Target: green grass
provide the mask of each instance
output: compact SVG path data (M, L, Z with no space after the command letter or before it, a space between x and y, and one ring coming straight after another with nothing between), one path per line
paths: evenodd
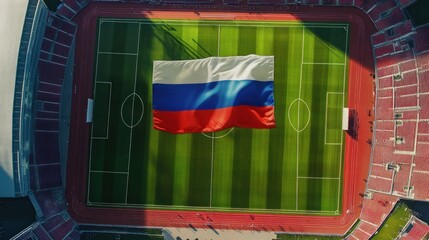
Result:
M411 209L410 209L404 204L400 203L400 204L395 207L395 208L385 221L377 232L371 239L377 240L380 239L395 239L411 217L412 216Z
M348 26L344 24L323 24L292 22L174 21L124 20L100 19L97 34L98 43L95 55L94 96L94 120L91 131L90 162L88 189L88 206L126 206L177 209L210 209L224 211L235 211L299 213L330 215L340 214L344 137L341 127L342 108L347 105L347 56ZM212 56L231 56L248 54L275 55L275 112L277 128L268 130L235 128L207 134L188 134L174 135L152 129L151 101L152 64L154 60L174 60L202 58Z

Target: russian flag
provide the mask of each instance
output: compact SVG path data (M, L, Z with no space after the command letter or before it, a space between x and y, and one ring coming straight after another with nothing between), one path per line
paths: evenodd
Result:
M252 128L275 128L273 83L274 73L274 56L265 56L249 55L247 56L221 57L212 57L194 60L168 61L154 61L153 72L153 118L154 128L160 130L172 133L182 133L211 132L233 127Z

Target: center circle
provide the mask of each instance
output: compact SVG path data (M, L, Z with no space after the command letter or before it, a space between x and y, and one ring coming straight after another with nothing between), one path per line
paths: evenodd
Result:
M288 118L289 122L294 130L297 132L302 132L308 125L310 121L310 110L308 104L303 100L299 98L296 98L290 105L288 111ZM291 116L296 116L296 118L292 119Z
M217 139L222 138L226 136L234 130L234 127L233 127L231 128L230 128L227 132L222 135L218 136L215 136L215 132L212 132L212 136L211 136L208 134L204 132L200 133L203 135L208 138L215 139Z
M144 104L142 98L136 93L132 93L126 97L122 104L121 109L121 118L123 122L127 127L132 128L139 124L142 119L144 112Z

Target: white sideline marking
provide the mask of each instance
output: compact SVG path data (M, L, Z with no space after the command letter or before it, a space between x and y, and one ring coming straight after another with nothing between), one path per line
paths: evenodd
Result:
M115 171L110 171L94 170L90 170L91 173L104 173L119 174L128 174L127 172Z
M341 168L342 170L342 161L344 160L343 155L343 146L342 146L344 139L344 134L345 133L341 134L341 143L339 159L339 164L338 175L342 180ZM345 51L344 58L344 63L347 64L348 49L349 45L348 47L349 27L345 28L346 32L345 46L344 53ZM341 107L345 107L345 101L344 94L346 91L345 87L346 83L346 72L347 68L346 65L343 69L343 102L342 100L343 106ZM338 184L338 191L337 206L337 210L341 209L340 208L341 196L341 185L343 184Z
M296 161L296 210L298 210L298 200L299 190L298 192L299 186L299 179L298 181L299 172L299 132L297 132L296 145L297 154ZM302 54L301 55L300 74L299 88L298 95L298 99L301 99L301 94L302 80L302 76L304 56L305 33L305 29L303 26L302 29L302 43L301 50ZM299 122L300 110L300 103L298 106L297 129L300 129L299 125L300 121Z
M215 210L218 211L233 212L234 208L216 207L199 207L179 205L167 205L145 204L121 203L107 203L94 201L90 201L90 205L95 206L121 207L133 207L142 208L140 207L147 208L155 208L165 210L184 210L203 211L207 210L211 211ZM319 213L332 214L338 214L338 211L322 211L306 210L286 209L279 211L280 210L264 209L248 208L248 210L252 212L271 213L294 213L315 214Z
M212 133L211 152L211 165L210 188L210 192L209 203L209 207L212 208L213 188L213 182L214 164L214 155L215 147L214 142L215 144L215 139L217 139L217 137L215 137L215 132ZM217 25L218 29L218 34L217 43L218 41L217 48L217 55L219 58L220 54L220 49L221 39L220 41L221 35L221 25L219 24ZM220 138L222 138L230 133L234 128L231 128L227 133L219 137Z
M253 23L245 24L233 24L235 26L241 27L245 26L258 27L292 27L299 28L303 26L307 27L316 28L346 28L348 24L324 23L319 23L321 24L316 23L306 24L301 23L293 24L295 23L290 23L283 25L281 23L274 21L263 21L268 24L264 25L262 24L251 24ZM219 25L219 22L222 22L222 20L216 21L212 21L216 23L201 22L200 20L189 20L185 23L179 20L162 20L162 22L156 22L142 21L138 23L145 25L165 25L165 23L176 24L182 26L193 26L197 25L212 26L214 27ZM135 22L131 22L127 20L116 18L111 18L107 19L103 19L101 23L137 23ZM231 26L231 24L223 24L227 26Z
M100 21L99 25L98 23L97 46L97 50L95 68L95 74L94 79L95 77L94 83L95 81L94 88L94 95L95 97L96 90L96 86L98 75L98 65L99 59L98 51L99 52L101 25L102 21ZM93 127L91 127L91 136L89 154L89 169L91 172L92 160L92 152L93 140L92 142L93 136ZM91 179L91 174L88 174L87 200L88 204L90 201L89 196L90 198L90 190L91 183L90 185Z
M312 177L302 176L298 176L299 179L311 179L326 180L338 180L341 178L337 177Z
M212 132L213 139L212 137L211 142L211 150L212 148L211 155L211 164L210 186L210 190L209 205L210 209L212 207L212 203L213 187L213 180L214 162L214 152L215 132Z
M106 54L115 55L125 55L136 56L139 54L137 53L129 53L113 52L98 52L98 54L104 54L108 55Z
M343 66L347 64L343 63L317 63L305 62L301 64L310 65L338 65Z

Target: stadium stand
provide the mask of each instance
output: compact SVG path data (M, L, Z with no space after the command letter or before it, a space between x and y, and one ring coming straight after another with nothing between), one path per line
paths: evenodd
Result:
M320 0L308 0L304 2L305 4L314 5L320 5Z
M416 52L419 53L427 53L427 52L429 49L429 44L427 40L425 40L429 33L429 26L426 25L417 29L416 30L416 34L415 38L416 44ZM427 54L425 54L426 56L427 58ZM427 65L427 60L426 63Z
M54 145L51 143L58 142L59 136L61 90L64 79L67 61L74 36L76 28L73 24L55 16L51 16L43 38L39 59L39 63L38 88L36 96L35 131L35 148L36 150L34 159L30 166L32 172L31 177L38 176L32 183L32 189L36 191L55 188L62 187L59 143Z
M348 237L348 239L368 239L375 233L391 211L395 205L399 198L391 195L377 193L373 193L370 199L364 199L359 225Z
M399 0L399 3L401 7L404 7L409 5L414 2L416 1L414 0Z
M421 97L422 89L420 85L426 84L420 77L424 63L419 63L419 52L425 51L426 47L418 48L427 42L419 38L419 32L424 32L425 28L414 30L410 21L404 18L401 8L412 3L414 1L400 1L398 5L393 1L384 1L384 3L378 4L374 2L373 5L365 3L363 7L371 17L380 31L372 36L373 45L376 64L378 81L375 125L376 125L375 137L370 174L366 190L377 192L383 192L390 196L424 200L428 199L423 186L428 185L426 171L417 170L417 165L421 166L423 161L427 164L427 159L420 159L419 146L425 141L426 137L419 137L420 127L426 123L420 115L426 111L420 111L425 104ZM360 239L369 239L380 225L373 213L378 209L362 210L361 220L369 219L369 222L374 223L374 228L367 229L367 225L360 225L352 237ZM399 170L393 172L387 166L393 164L399 165ZM364 206L375 198L364 200ZM362 235L362 231L369 234ZM391 183L393 188L388 187Z
M37 71L35 86L37 90L35 97L34 130L34 155L30 155L29 167L30 173L30 197L40 220L18 235L16 239L27 239L32 237L42 239L63 239L68 235L75 236L71 239L78 239L73 231L76 225L75 221L68 215L64 195L62 176L63 171L60 161L59 137L60 127L60 110L62 86L65 79L67 66L76 30L76 24L54 14L40 14L38 23L45 27L44 34L41 38L39 56L36 61Z
M280 5L284 4L284 1L282 0L248 0L248 4L265 5Z
M354 1L352 0L338 0L338 5L341 6L350 6L354 5Z
M28 183L30 180L26 170L25 162L29 152L24 150L24 145L29 144L32 128L23 126L28 126L31 119L24 116L31 116L33 110L29 101L30 97L24 94L30 91L34 88L33 78L37 70L37 64L38 58L36 57L39 53L40 49L39 44L41 36L45 28L44 20L48 11L39 6L42 5L37 1L30 1L27 7L26 19L24 24L20 50L17 62L17 75L15 83L15 96L14 101L13 124L14 133L13 136L13 159L14 169L19 169L20 175L14 175L15 179L14 178L16 192L16 196L25 196L28 191Z
M285 0L284 3L284 4L288 5L286 4L297 4L302 2L298 2L294 0Z
M338 4L337 0L323 0L319 2L320 5L329 6L334 6L338 5Z
M152 0L151 3L154 4L205 4L212 3L215 1L213 0L190 0L192 1L184 0Z
M373 54L376 61L375 79L377 88L374 108L375 114L370 170L367 181L367 189L362 201L362 208L359 225L347 238L352 239L369 239L378 229L400 198L428 201L429 171L429 93L429 25L415 28L402 10L416 0L383 1L373 0L273 0L266 1L258 0L247 0L248 5L324 5L355 6L361 9L369 15L379 31L371 36L373 47ZM35 101L34 155L30 160L30 187L33 192L32 197L38 216L38 221L16 236L15 239L80 239L79 223L68 215L62 178L63 170L60 161L59 136L60 126L60 108L62 88L66 75L77 27L73 21L74 17L92 1L90 0L64 0L57 12L39 15L37 24L45 29L40 46L40 55L36 58L38 70ZM402 235L402 239L420 239L429 232L429 226L417 218L412 218ZM243 4L243 1L235 0L216 1L212 0L181 1L177 0L122 0L121 2L152 4L191 4L196 3ZM260 226L259 230L267 231L271 229ZM33 19L31 11L27 15ZM33 4L39 1L29 0Z
M223 4L240 4L241 0L223 0Z
M409 222L408 222L406 227L404 227L405 230L400 234L401 238L401 239L406 240L423 239L428 236L429 228L428 224L427 224L421 220L416 217L412 217Z

